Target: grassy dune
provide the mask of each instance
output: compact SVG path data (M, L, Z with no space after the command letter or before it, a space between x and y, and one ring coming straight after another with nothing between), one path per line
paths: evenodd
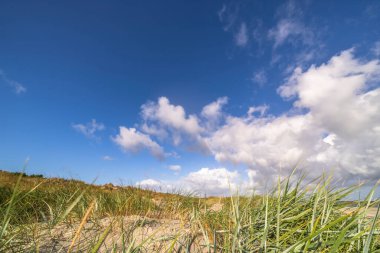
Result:
M354 207L347 208L347 202L341 201L359 186L335 189L330 182L330 178L321 177L315 180L313 189L301 188L304 179L288 178L280 182L270 193L265 195L237 196L226 198L201 198L186 194L175 193L167 194L131 187L99 186L86 184L80 181L54 178L46 179L38 175L31 176L0 171L0 252L380 252L380 241L377 218L377 208L372 216L368 218L368 213L378 206L378 202L372 200L374 189L363 201L352 203Z

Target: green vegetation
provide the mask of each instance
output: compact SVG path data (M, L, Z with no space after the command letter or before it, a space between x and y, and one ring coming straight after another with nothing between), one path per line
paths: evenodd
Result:
M293 176L278 182L278 186L266 195L234 196L227 198L203 198L177 193L166 194L132 187L116 187L112 185L99 186L86 184L80 181L59 179L48 179L0 171L0 252L168 252L380 252L380 242L377 218L378 212L372 217L368 217L368 212L378 206L378 201L372 201L376 185L364 201L355 202L356 207L347 207L347 202L341 201L360 186L355 186L343 189L332 187L331 178L321 177L307 184L314 187L302 187L304 179Z

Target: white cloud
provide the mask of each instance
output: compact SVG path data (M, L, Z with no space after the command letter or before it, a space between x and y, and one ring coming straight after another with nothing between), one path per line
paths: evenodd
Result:
M295 165L301 157L305 154L305 150L315 139L308 140L308 136L307 127L310 123L310 116L307 115L303 116L292 116L294 117L283 116L275 118L270 116L266 117L234 117L230 116L227 120L226 124L216 131L207 140L208 145L216 160L222 162L230 162L238 164L246 164L250 169L257 170L264 174L268 173L275 168L286 167L291 167Z
M251 106L246 114L240 117L227 114L222 111L222 105L226 103L226 99L220 99L204 107L200 114L205 119L223 117L223 121L219 121L210 128L208 120L198 121L198 116L187 116L183 107L171 105L166 98L160 98L157 104L153 103L143 106L143 117L150 120L174 136L181 136L185 131L189 134L183 138L195 139L204 145L217 161L247 166L249 179L242 184L259 187L272 182L278 176L287 175L299 163L308 170L307 175L311 177L319 175L325 170L334 170L335 176L348 180L358 177L365 179L372 179L380 177L380 101L380 60L365 61L355 58L353 49L342 52L319 66L313 65L307 69L296 68L283 85L277 89L279 94L283 99L294 100L293 107L286 113L276 116L267 113L268 105ZM220 191L216 184L225 190L226 182L212 174L225 175L234 179L239 177L235 172L219 170L204 169L192 173L181 179L181 183L197 190L203 187L208 191L212 191L211 186ZM199 151L201 146L195 146L194 151Z
M183 132L190 134L197 134L202 130L198 123L198 119L195 115L191 115L187 116L185 111L182 106L176 106L171 104L169 100L165 97L160 97L157 103L152 102L142 105L142 116L144 120L149 121L156 122L163 126Z
M163 128L155 125L154 124L148 125L147 123L143 123L141 127L141 128L143 132L148 134L151 135L158 137L159 139L163 139L167 137L168 135L167 131Z
M0 77L7 85L11 87L16 94L18 94L25 93L27 90L27 88L22 84L18 82L7 77L7 76L4 71L3 72L0 68Z
M261 117L264 116L264 115L267 111L269 108L269 106L265 105L260 105L262 106L257 106L249 107L249 109L247 113L248 116L247 119L251 119L253 118L255 113L259 113L260 118Z
M375 84L379 85L380 75L380 65L378 60L364 62L354 58L352 50L347 50L336 56L332 57L329 62L320 66L312 66L307 70L296 69L286 84L278 89L279 94L285 98L297 97L293 109L302 108L306 110L306 114L287 114L279 116L247 117L237 117L229 116L225 124L212 134L206 141L216 160L244 164L256 173L257 178L263 177L271 178L273 174L278 175L280 167L285 174L300 161L312 172L308 175L317 175L324 169L334 169L338 176L348 179L355 175L370 179L373 176L380 176L378 169L380 165L380 95L380 88L373 88Z
M308 25L305 21L305 16L304 12L308 7L308 1L300 1L288 0L278 7L275 16L278 21L275 26L271 28L268 32L268 38L274 41L273 49L275 49L280 46L286 43L289 43L294 46L300 45L304 46L303 47L300 54L295 56L297 61L303 60L307 60L311 57L313 57L312 50L311 49L315 46L320 46L321 43L316 39L318 34L312 26Z
M174 105L165 97L160 97L157 103L151 102L144 104L141 108L141 114L145 125L143 130L152 129L156 129L153 131L147 131L153 134L155 134L159 137L164 138L169 135L174 145L177 146L184 142L184 140L188 142L188 146L192 149L203 149L203 152L207 152L203 139L201 138L201 134L205 130L200 126L197 115L187 115L183 107L178 105Z
M94 119L92 119L91 122L89 122L85 124L72 124L72 128L78 132L82 134L86 137L90 139L98 139L97 135L96 137L96 132L101 131L105 129L105 127L103 123L99 123Z
M330 134L328 135L324 138L323 139L324 142L332 146L336 145L335 144L335 141L337 136L334 134Z
M106 155L102 157L102 160L109 161L110 161L114 160L114 158L110 156Z
M172 165L168 166L169 169L173 171L177 172L181 171L181 166L179 165Z
M201 114L206 120L207 122L207 128L211 128L216 126L219 122L223 114L222 111L223 106L227 104L228 102L228 98L226 97L220 97L215 101L203 107Z
M192 172L183 178L181 184L186 186L190 190L194 191L200 194L217 195L232 193L238 188L238 184L239 174L237 171L230 171L224 168L208 169L210 168L202 168L198 171Z
M274 41L274 48L276 48L284 43L288 40L292 38L298 39L300 41L304 44L311 44L313 40L313 34L310 29L306 27L300 22L292 19L285 18L280 20L274 28L270 29L268 33L268 37Z
M227 9L227 8L226 4L223 4L222 7L217 13L220 21L222 21L224 16Z
M219 18L219 20L223 25L223 30L227 32L227 31L231 30L232 26L233 28L236 22L237 22L239 10L239 5L234 3L231 3L227 4L223 4L221 8L217 13Z
M120 136L112 139L127 151L137 152L145 148L149 150L155 157L162 158L166 156L178 157L177 153L173 152L164 154L162 147L152 140L150 136L155 136L161 141L170 138L174 145L177 146L185 142L188 149L194 150L198 150L202 149L204 153L208 151L200 134L206 130L200 126L196 115L187 115L183 107L181 106L171 104L167 97L160 97L157 102L149 102L141 106L141 116L144 121L140 128L144 133L138 131L134 128L128 129L124 127L120 127ZM224 103L221 99L220 103Z
M25 93L27 90L24 85L23 85L16 81L12 80L8 80L10 85L14 88L15 93L18 94Z
M369 127L374 127L377 123L379 105L375 102L377 97L378 90L366 91L369 87L368 85L376 79L379 80L380 76L380 70L379 61L361 62L353 57L353 50L345 50L340 55L332 57L329 62L318 67L312 66L305 72L297 68L287 83L279 88L280 95L287 98L293 96L298 96L295 106L309 109L312 114L315 121L326 129L335 133L345 138L356 136ZM342 124L342 122L350 122L350 124Z
M152 155L159 159L164 159L165 155L163 148L149 137L149 135L144 134L138 131L134 128L128 128L121 126L119 129L119 134L116 136L111 138L114 142L120 146L125 152L137 152L143 149L149 150Z
M235 40L236 45L240 47L245 47L247 44L249 40L248 32L247 27L247 25L243 22L242 22L237 33L236 33L234 38Z
M240 184L241 180L240 175L237 171L231 171L225 168L217 168L213 169L207 168L201 168L200 170L191 172L186 176L181 178L176 181L161 181L154 179L147 179L136 183L136 185L146 188L164 191L183 191L193 193L199 195L227 195L233 193L237 190L243 188L240 186L247 186L247 184Z
M309 48L296 54L296 56L294 60L297 64L298 66L302 66L309 65L308 63L309 63L314 59L318 57L317 54L320 53L317 49L313 49Z
M295 103L295 107L307 108L312 116L314 126L319 128L319 130L334 136L326 139L334 144L324 149L319 149L307 160L328 163L335 162L339 173L346 175L356 175L368 178L380 176L378 169L380 165L380 147L380 88L377 88L380 80L380 62L376 60L365 62L354 58L352 48L332 57L329 62L318 67L313 66L304 72L297 70L285 85L278 89L281 95L287 97L294 95L298 97Z
M261 70L259 71L258 71L254 73L252 78L251 80L255 83L259 84L260 87L263 87L267 82L267 77L265 71Z
M136 185L144 188L155 189L160 187L163 186L161 182L153 179L147 179L140 181L136 183Z

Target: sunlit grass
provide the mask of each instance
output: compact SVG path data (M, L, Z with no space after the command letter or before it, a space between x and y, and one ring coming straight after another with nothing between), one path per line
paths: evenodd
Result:
M341 201L361 186L355 186L344 188L334 188L331 183L332 179L322 176L312 182L313 187L305 188L305 179L292 176L280 181L274 188L266 194L243 196L232 196L228 198L203 198L182 194L167 194L131 187L110 188L86 184L75 180L52 179L0 172L0 252L156 252L380 252L380 241L377 217L367 217L368 209L378 206L378 201L373 199L376 184L365 200L354 202L355 207L347 210L347 202Z

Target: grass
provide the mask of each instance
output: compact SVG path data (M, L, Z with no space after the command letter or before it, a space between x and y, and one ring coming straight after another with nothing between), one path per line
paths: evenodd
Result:
M167 194L131 187L97 186L74 180L48 179L38 176L30 177L23 173L17 174L0 171L0 252L239 252L380 252L380 244L378 216L379 209L374 217L368 218L367 212L379 204L373 197L376 185L364 201L347 203L344 198L361 186L355 186L344 188L334 188L331 178L321 177L306 183L304 178L296 178L292 176L278 182L277 186L267 194L246 196L232 196L228 198L201 198L187 194L173 193ZM311 189L301 185L314 185ZM355 207L346 210L348 204ZM219 210L214 209L215 204L219 205Z

